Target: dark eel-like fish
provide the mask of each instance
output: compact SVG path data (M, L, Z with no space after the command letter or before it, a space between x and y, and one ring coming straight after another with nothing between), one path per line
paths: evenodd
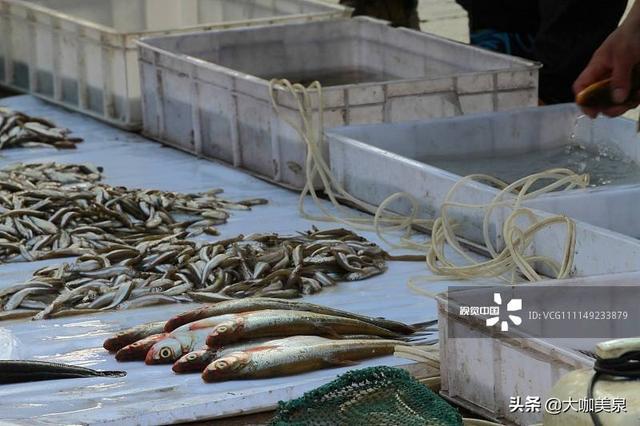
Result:
M74 378L97 377L121 377L126 376L126 372L122 371L99 371L87 368L64 364L29 360L0 360L0 384L4 384L51 380Z

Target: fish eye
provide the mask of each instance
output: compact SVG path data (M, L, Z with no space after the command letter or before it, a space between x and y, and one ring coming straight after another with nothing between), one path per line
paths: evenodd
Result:
M225 361L220 361L216 363L216 367L219 368L223 368L227 367L227 362Z
M221 326L219 327L218 327L217 331L223 333L227 330L227 327L225 326Z
M160 350L159 354L161 358L168 358L172 355L172 351L168 348L164 348Z
M195 354L190 354L187 356L187 360L192 361L197 359L197 355Z

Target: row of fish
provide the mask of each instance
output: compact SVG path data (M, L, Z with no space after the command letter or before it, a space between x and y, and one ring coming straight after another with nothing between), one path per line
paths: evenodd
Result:
M134 245L122 242L81 255L75 262L45 267L35 272L30 280L0 290L0 320L24 317L39 319L117 309L126 309L166 303L197 302L211 302L256 296L288 299L321 291L324 287L336 285L336 281L350 281L363 279L385 272L388 254L375 244L346 229L313 230L290 236L281 236L277 234L255 234L211 242L186 240L184 234L157 239L145 240Z
M82 142L81 138L70 136L71 130L57 127L56 124L47 119L30 116L22 112L14 111L7 108L0 107L0 149L19 147L39 147L43 146L64 149L71 149L76 148L76 144Z
M140 190L113 186L102 183L102 169L88 164L79 165L69 164L45 163L41 164L17 164L0 170L0 261L27 260L27 261L92 254L97 250L113 247L123 247L184 232L188 235L219 234L215 226L226 223L230 210L250 210L252 206L266 204L267 200L259 199L231 202L219 197L222 190L217 189L202 193L188 194L156 190ZM178 215L185 215L189 219L177 220Z
M146 364L173 364L173 371L177 373L201 372L206 382L245 378L262 378L293 374L338 365L345 365L363 359L392 354L397 346L410 344L411 336L417 332L417 327L380 318L374 318L313 304L272 298L249 298L221 302L183 313L168 320L141 325L118 333L104 342L104 348L114 353L118 361L144 360ZM428 335L432 330L422 329L420 335Z

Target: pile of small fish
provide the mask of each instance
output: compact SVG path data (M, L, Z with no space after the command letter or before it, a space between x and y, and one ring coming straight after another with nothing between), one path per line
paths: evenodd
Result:
M64 149L72 149L76 148L76 144L84 141L80 138L70 136L71 130L57 127L53 122L46 119L32 116L6 108L0 107L0 149L19 147L39 147L43 146Z
M173 371L177 373L201 372L204 380L208 382L247 378L263 378L294 374L326 367L349 365L359 360L393 354L397 345L407 345L419 335L426 336L434 330L429 328L416 334L417 327L381 318L374 318L313 304L269 298L250 298L221 302L181 314L168 320L141 325L118 333L104 342L104 348L115 353L118 361L144 360L146 364L173 364Z
M46 267L35 272L32 280L0 290L0 320L21 317L48 318L116 309L127 309L165 303L196 302L217 302L234 298L258 297L292 298L321 291L323 287L336 285L336 281L361 280L384 272L389 255L376 245L346 229L314 230L291 236L281 236L277 234L255 234L212 242L184 240L184 234L143 241L134 245L122 243L111 245L80 256L75 262Z
M45 163L41 164L16 164L0 171L0 261L25 260L29 261L89 254L99 249L125 246L182 232L192 235L203 233L218 235L215 225L224 224L229 216L228 210L250 210L251 206L265 204L267 200L259 199L230 202L219 197L220 189L212 190L204 193L188 194L156 190L141 190L116 187L101 183L102 169L89 164L78 165L70 164ZM183 215L190 219L178 220L175 215Z

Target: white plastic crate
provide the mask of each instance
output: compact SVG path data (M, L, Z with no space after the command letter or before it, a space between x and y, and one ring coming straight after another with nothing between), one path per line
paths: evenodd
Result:
M497 328L487 327L483 319L460 315L459 293L468 293L463 300L478 296L478 292L504 291L504 287L478 289L458 290L458 296L453 292L438 295L441 371L441 394L448 399L472 411L502 424L515 425L533 425L542 422L542 413L510 412L510 398L520 396L523 402L527 396L540 397L543 405L556 382L565 374L575 369L592 368L594 360L579 350L594 352L597 343L608 339L584 338L540 338L518 331L516 327L507 332L500 332ZM529 287L534 286L637 286L640 281L640 272L578 278L522 285ZM614 310L621 303L612 296L606 301ZM572 306L573 300L567 300L567 306Z
M122 128L138 130L141 126L140 88L136 40L142 36L282 22L303 22L347 16L349 9L312 0L32 0L0 0L0 84L30 93L109 122Z
M308 82L318 79L324 86L325 127L367 123L396 122L432 117L444 117L476 112L498 111L537 103L538 63L498 54L416 31L389 27L386 22L360 17L352 20L338 20L248 28L144 39L139 43L144 103L144 134L189 152L222 160L283 185L299 188L304 185L304 163L306 148L294 130L277 115L272 106L268 81L273 78L285 78L300 82ZM299 123L295 99L281 88L275 95L282 114Z
M480 153L484 156L520 153L524 156L531 151L561 146L567 143L575 130L575 141L587 147L610 146L640 164L639 137L636 131L636 123L625 118L591 120L587 118L577 119L580 114L574 105L564 105L521 109L512 111L390 125L370 125L346 127L328 131L326 139L330 149L331 166L334 173L351 194L376 205L394 192L403 191L411 193L423 202L425 216L432 217L438 212L448 191L460 176L425 163L424 158L442 156L447 157L472 158ZM640 202L640 182L624 184L613 184L583 189L551 193L526 202L527 206L552 213L563 214L588 223L635 237L640 237L640 223L637 219L637 206ZM461 188L455 200L476 204L488 203L497 193L496 189L480 183L471 183ZM480 238L481 211L451 209L452 214L459 215L463 234L474 241Z

